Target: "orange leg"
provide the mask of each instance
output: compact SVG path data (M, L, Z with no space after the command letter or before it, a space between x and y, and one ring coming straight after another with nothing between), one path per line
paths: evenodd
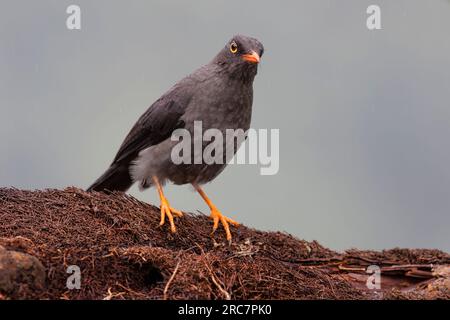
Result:
M163 225L165 222L165 217L167 216L170 224L170 228L173 233L177 232L176 231L176 228L174 222L173 215L171 214L174 214L179 217L183 216L182 212L171 207L163 192L163 190L158 178L155 176L153 176L152 179L157 188L161 202L160 209L161 214L161 218L160 225Z
M218 227L219 221L220 221L224 228L226 233L226 240L231 241L232 236L229 228L229 224L236 226L240 225L239 224L239 223L223 215L212 202L207 196L200 186L196 184L192 184L197 191L201 196L207 204L211 210L211 212L210 217L213 219L214 223L213 228L213 232L215 232Z

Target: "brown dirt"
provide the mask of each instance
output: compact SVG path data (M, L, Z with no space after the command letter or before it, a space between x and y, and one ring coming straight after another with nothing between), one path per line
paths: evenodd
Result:
M28 191L0 188L0 248L4 255L24 257L45 268L45 281L43 285L33 275L34 269L18 267L19 264L0 265L0 273L14 274L14 285L0 286L0 299L383 299L450 299L450 255L437 250L421 250L393 249L380 252L352 250L342 253L338 253L323 247L315 241L307 242L281 232L263 232L243 226L232 228L233 242L228 246L221 231L211 236L212 222L203 214L194 215L188 213L182 218L176 218L177 234L170 234L167 225L159 226L159 209L122 193L106 194L85 192L74 187L63 190ZM367 278L366 267L374 264L381 267L382 290L369 290L365 285ZM70 275L66 272L69 265L78 265L81 271L81 289L68 290L65 283Z

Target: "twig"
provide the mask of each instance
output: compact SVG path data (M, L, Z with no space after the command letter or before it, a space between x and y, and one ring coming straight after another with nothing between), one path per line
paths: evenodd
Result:
M214 277L214 272L213 272L205 258L205 254L203 249L198 243L197 245L202 253L202 257L204 261L206 267L210 273L211 274L211 278L213 282L219 290L225 297L225 300L231 300L231 296L230 293L225 290L218 282L215 276Z
M128 292L133 294L137 296L145 297L145 294L137 292L131 289L126 287L118 282L116 282L116 285L120 287Z
M209 267L207 267L211 274L211 278L213 282L217 287L224 295L225 296L225 300L231 300L231 296L226 290L222 288L215 278L215 277L212 271Z
M175 276L178 270L181 260L178 260L177 264L174 270L165 287L163 292L164 296L163 299L166 300L167 300L167 294L169 287Z
M113 298L118 297L122 297L125 293L126 292L121 292L114 294L116 293L112 293L111 288L110 286L107 291L107 296L104 297L103 300L111 300Z
M360 271L365 272L367 269L363 267L345 267L342 265L338 265L338 269L340 270L347 271Z

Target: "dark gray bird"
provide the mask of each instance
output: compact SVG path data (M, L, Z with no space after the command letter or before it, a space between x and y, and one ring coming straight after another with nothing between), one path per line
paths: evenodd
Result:
M181 211L172 208L163 193L162 185L168 180L176 184L192 184L209 206L214 223L213 232L216 230L220 221L225 229L227 240L232 240L228 224L239 225L236 221L226 217L221 213L205 194L200 185L213 180L226 166L226 160L218 163L195 162L195 157L202 156L209 141L201 141L201 149L192 152L189 157L192 161L186 161L178 164L173 161L172 149L181 142L170 137L178 129L183 129L195 137L193 126L201 121L201 130L216 129L225 136L228 129L247 131L250 126L253 95L253 81L257 73L257 67L264 50L263 46L257 39L237 34L226 45L211 61L180 81L149 107L147 111L143 114L126 137L112 163L105 173L89 187L87 191L127 191L133 183L139 182L141 189L156 185L161 201L161 226L168 216L172 233L176 231L172 215L182 216ZM240 145L234 145L233 154L237 151ZM194 138L191 142L193 146L195 140L199 138Z

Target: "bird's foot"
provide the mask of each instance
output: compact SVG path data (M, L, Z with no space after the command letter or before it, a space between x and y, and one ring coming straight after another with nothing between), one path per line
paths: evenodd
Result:
M232 238L231 233L229 227L229 223L235 226L239 226L239 223L234 220L223 215L217 208L213 207L212 209L211 207L211 212L210 216L213 220L214 224L212 233L214 233L217 229L220 221L226 233L226 238L230 243Z
M179 210L172 208L167 200L168 199L163 198L162 200L161 198L161 203L160 207L161 217L160 226L164 225L165 221L165 217L167 216L168 220L169 220L171 232L174 233L176 232L176 227L175 227L173 215L175 215L179 217L183 217L183 213Z

